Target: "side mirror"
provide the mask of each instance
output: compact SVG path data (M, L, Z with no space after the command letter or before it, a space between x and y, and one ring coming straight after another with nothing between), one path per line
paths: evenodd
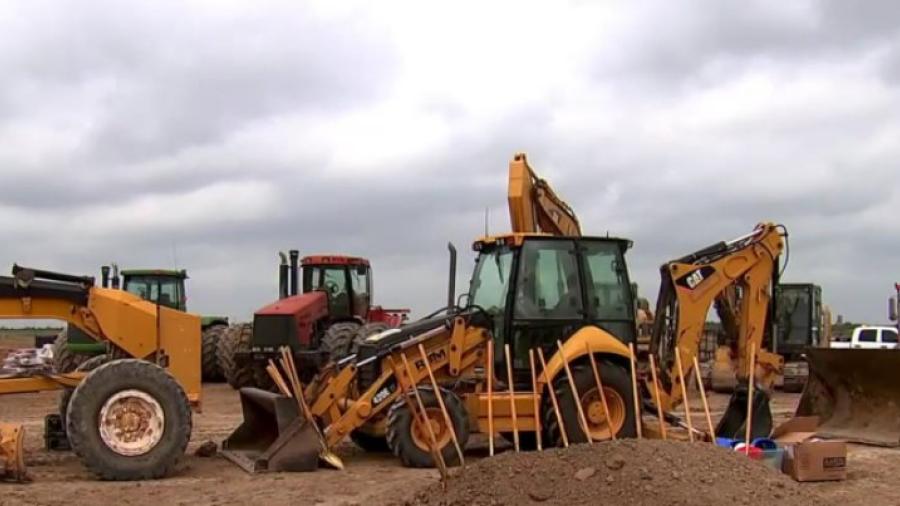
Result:
M888 314L891 321L898 321L898 302L896 297L889 297L889 309Z

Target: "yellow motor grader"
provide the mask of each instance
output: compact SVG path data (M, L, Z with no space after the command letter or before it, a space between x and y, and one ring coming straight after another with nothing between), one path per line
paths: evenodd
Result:
M64 408L64 434L72 448L88 469L104 480L131 480L159 478L171 471L185 451L191 432L191 408L200 404L200 317L148 302L128 292L95 286L94 278L14 266L11 276L0 276L0 319L58 319L76 327L97 341L107 343L109 360L89 372L54 373L52 365L0 369L0 414L5 395L53 390L73 389ZM0 478L23 479L26 473L22 456L23 426L5 423L0 425Z

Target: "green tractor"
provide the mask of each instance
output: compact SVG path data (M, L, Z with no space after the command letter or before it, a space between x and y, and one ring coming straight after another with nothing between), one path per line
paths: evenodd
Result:
M188 277L186 270L158 269L132 269L119 271L117 265L101 266L101 280L103 288L121 289L134 294L146 300L180 311L187 311L187 300L185 288L185 281ZM61 331L53 345L54 369L60 373L73 371L90 358L107 353L107 345L95 341L78 329L71 326ZM228 327L228 318L224 316L202 316L202 377L204 381L220 381L224 378L216 357L217 342Z

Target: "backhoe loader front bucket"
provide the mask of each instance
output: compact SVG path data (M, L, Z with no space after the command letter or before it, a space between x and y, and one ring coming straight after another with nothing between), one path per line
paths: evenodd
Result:
M897 380L897 373L900 369L900 350L868 349L836 349L814 348L806 351L809 368L808 380L796 413L802 416L818 416L820 420L818 436L881 446L900 447L900 385Z
M20 425L0 423L0 481L7 480L20 482L27 480L26 470L24 460L23 444L24 436L24 427Z
M250 473L273 471L312 471L317 469L319 455L321 448L315 429L298 412L298 408L295 400L275 393L255 388L241 388L240 397L244 420L241 425L222 443L222 455Z

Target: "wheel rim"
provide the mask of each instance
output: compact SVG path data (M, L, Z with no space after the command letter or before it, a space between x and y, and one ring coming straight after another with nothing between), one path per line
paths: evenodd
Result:
M112 396L105 402L100 411L99 422L99 430L101 439L108 448L118 454L126 456L137 456L145 454L152 450L162 438L164 430L165 416L162 408L158 402L145 392L138 390L130 389L119 392Z
M426 414L437 442L437 446L439 450L449 443L451 436L447 426L444 420L442 412L436 408L426 408ZM413 441L417 447L423 451L427 452L431 452L431 437L426 426L421 422L418 416L414 418L410 431Z
M604 386L603 390L609 412L609 421L607 418L599 391L596 387L584 393L581 398L582 407L584 412L591 438L595 440L611 439L612 434L618 434L625 422L627 410L624 398L614 389Z

